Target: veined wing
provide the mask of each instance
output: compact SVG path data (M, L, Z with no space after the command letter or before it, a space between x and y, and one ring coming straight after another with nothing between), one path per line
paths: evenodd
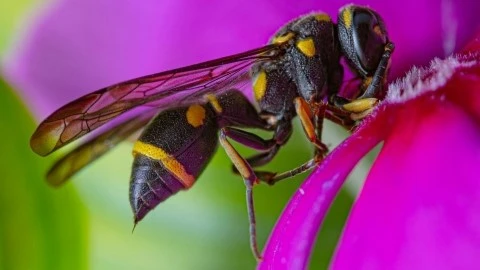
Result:
M62 184L74 174L86 166L91 163L110 150L122 141L126 139L137 131L147 125L150 120L156 114L156 110L150 110L139 115L130 118L120 124L109 129L80 145L57 161L51 168L47 174L47 181L54 186L58 186Z
M138 78L104 88L79 98L65 105L46 118L38 127L32 136L30 143L32 149L38 154L44 156L96 129L120 115L136 107L143 106L153 106L160 109L166 109L198 102L207 92L216 94L242 84L246 84L249 79L249 69L254 63L274 59L283 53L282 44L273 44L242 53L177 69L150 75Z

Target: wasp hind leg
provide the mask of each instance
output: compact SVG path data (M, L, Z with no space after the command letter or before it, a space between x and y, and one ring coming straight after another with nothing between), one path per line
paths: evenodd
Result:
M246 197L248 214L249 220L250 242L251 248L253 253L257 260L261 260L262 258L258 249L256 234L256 221L254 208L253 189L254 184L258 183L259 181L255 173L251 167L247 162L237 151L231 144L227 139L226 131L223 128L220 132L219 139L221 145L225 150L227 154L242 177L243 177L246 188Z
M327 106L319 105L313 113L305 100L299 97L295 101L295 106L307 138L316 146L315 155L314 157L301 165L285 172L260 171L256 170L253 171L257 177L259 181L272 185L284 179L290 178L298 174L308 171L317 165L328 151L327 146L321 142L321 136L323 125L323 120ZM263 152L248 158L244 161L251 167L256 167L264 165L270 162L276 155L278 151L288 140L292 132L291 121L280 121L275 131L273 138L269 140L265 140L257 135L241 130L227 127L222 129L224 135L250 148ZM233 169L234 173L241 174L234 163ZM315 123L312 122L312 118Z
M272 139L266 140L252 133L235 128L228 127L224 127L222 131L228 137L243 145L256 150L261 151L261 153L253 156L247 159L247 161L252 167L256 167L264 165L270 162L276 155L281 147L287 142L291 135L293 130L292 129L291 122L287 121L281 121L276 128ZM234 172L238 173L234 165L233 167Z
M270 140L266 140L252 133L234 128L226 127L222 129L222 134L227 137L241 144L253 149L258 150L263 152L243 160L251 167L256 167L264 165L270 162L275 157L279 150L289 138L292 132L291 122L282 122L276 129L274 137ZM280 173L267 171L261 171L253 170L254 173L259 181L272 185L282 179L290 178L295 175L306 171L312 168L315 165L314 158L296 168L288 171ZM232 167L234 173L242 175L235 162Z
M254 171L248 161L242 157L228 140L227 136L232 139L245 145L258 150L264 148L268 151L255 156L249 159L257 165L268 163L274 157L280 146L278 144L274 144L275 140L264 140L256 135L239 129L225 127L220 130L219 141L221 145L234 165L235 172L241 175L244 181L246 188L246 194L247 208L249 220L250 244L252 252L258 261L262 259L258 246L256 232L256 219L254 207L253 190L253 186L261 181L263 181L271 185L283 179L289 178L293 176L306 171L314 167L320 161L316 158L313 158L300 166L291 170L281 173L264 172L260 171ZM257 174L262 176L260 179Z

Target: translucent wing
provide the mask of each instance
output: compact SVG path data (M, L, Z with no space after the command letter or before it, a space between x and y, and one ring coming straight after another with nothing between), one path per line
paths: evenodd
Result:
M135 116L118 125L111 128L82 144L64 156L54 164L47 174L47 181L54 186L58 186L62 184L74 174L110 150L122 141L126 139L137 131L143 128L155 114L157 110L150 110L140 115Z
M181 68L142 77L107 87L81 97L60 108L42 122L32 136L30 143L32 149L38 154L44 156L92 131L131 109L141 106L153 106L160 109L165 109L198 102L207 93L217 93L242 84L246 84L249 80L249 69L254 63L274 59L283 52L281 44L272 44L261 48L230 56Z

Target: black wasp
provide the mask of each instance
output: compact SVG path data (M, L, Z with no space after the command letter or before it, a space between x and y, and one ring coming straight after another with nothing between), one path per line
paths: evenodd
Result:
M48 173L47 178L52 185L60 185L76 172L140 129L145 128L133 147L134 158L130 186L130 200L136 224L157 205L179 191L189 189L209 162L219 142L232 161L236 170L243 178L246 186L252 250L256 257L260 258L256 243L252 189L253 185L261 181L271 184L309 169L321 161L328 150L321 139L324 118L349 128L358 120L366 116L384 94L390 57L394 47L388 38L382 18L374 11L366 7L347 5L340 10L336 25L326 13L313 13L300 17L288 23L279 30L266 46L235 55L130 80L91 93L71 102L57 110L40 124L30 140L31 147L38 154L44 156L75 140L135 108L142 107L143 111L127 118L122 118L111 128L85 142L57 162ZM252 168L269 163L292 134L292 120L297 114L300 118L305 134L315 147L315 156L299 167L283 173L256 171ZM342 55L360 83L352 97L338 97L343 79L343 68L339 61ZM257 155L244 159L227 140L233 140L259 151ZM273 132L272 139L265 139L238 128L256 128ZM252 80L256 107L238 89L247 85Z

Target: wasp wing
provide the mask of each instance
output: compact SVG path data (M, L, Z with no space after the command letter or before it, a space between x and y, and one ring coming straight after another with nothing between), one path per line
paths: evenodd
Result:
M282 52L280 44L272 44L261 48L230 56L185 67L138 78L104 88L79 98L65 105L46 118L38 127L32 136L30 143L32 149L38 154L44 156L96 129L120 115L134 108L141 106L153 106L161 110L197 102L207 93L215 94L241 84L246 84L249 78L249 68L255 63L275 58Z
M139 115L129 118L124 122L101 133L80 145L57 161L47 173L47 179L48 183L54 186L58 186L62 184L74 174L110 150L122 141L126 139L137 131L143 128L150 120L156 114L156 110L150 110Z

